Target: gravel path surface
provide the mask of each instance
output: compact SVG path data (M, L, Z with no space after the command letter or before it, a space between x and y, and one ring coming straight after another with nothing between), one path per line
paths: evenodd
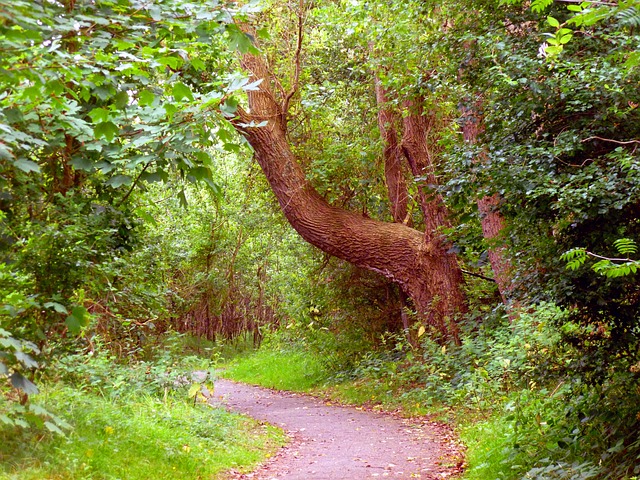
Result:
M452 478L462 471L462 451L447 426L423 419L405 420L394 415L370 411L355 407L335 405L321 399L302 394L278 391L216 379L213 403L223 404L229 409L283 428L292 439L291 443L252 474L230 473L229 478L267 480L355 480L377 478L409 479L416 478L433 480Z

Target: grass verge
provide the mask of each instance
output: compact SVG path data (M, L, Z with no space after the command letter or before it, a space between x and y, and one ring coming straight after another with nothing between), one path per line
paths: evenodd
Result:
M264 387L294 391L309 391L326 380L327 374L320 360L314 356L302 351L294 350L280 350L258 349L247 355L237 357L223 367L220 376L230 379L260 385Z
M321 359L309 352L283 349L273 350L263 348L239 355L223 365L219 375L225 378L270 388L309 393L318 396L326 396L337 402L354 405L378 406L386 410L399 411L407 416L434 415L446 422L451 418L443 406L425 405L403 395L392 381L383 381L379 379L361 378L350 380L334 380L325 368Z
M184 398L169 396L164 399L144 394L132 394L123 398L111 399L65 386L48 387L38 398L44 406L67 420L74 427L65 437L44 432L0 429L0 478L25 480L46 479L125 479L129 480L166 479L207 479L224 478L223 473L231 469L247 471L286 442L284 434L275 428L202 404L195 405Z

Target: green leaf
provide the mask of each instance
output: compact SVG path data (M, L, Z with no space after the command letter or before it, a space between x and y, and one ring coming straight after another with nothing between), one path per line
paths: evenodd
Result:
M626 255L630 254L634 254L638 252L638 247L636 243L633 239L627 238L622 238L615 241L614 245L619 253Z
M69 162L75 169L90 172L94 170L94 165L92 161L88 158L83 156L74 156Z
M121 51L124 51L132 49L136 47L136 45L132 42L120 39L116 39L115 42L116 48Z
M239 51L241 53L246 53L250 51L257 50L254 46L252 41L252 37L242 32L236 24L230 24L226 26L226 30L229 37L228 43L230 48L233 50Z
M202 180L206 178L211 178L211 172L209 168L202 166L192 167L188 172L187 176L188 175L192 176L196 181Z
M97 140L103 137L109 142L112 142L115 137L119 134L119 128L113 123L109 121L98 123L94 128L94 135Z
M268 28L262 28L257 30L256 34L258 38L265 39L267 40L271 38L271 36Z
M194 398L199 393L201 389L201 385L199 383L196 383L192 384L188 392L188 397L190 398Z
M259 90L259 86L263 81L265 79L259 79L255 81L247 84L241 88L245 91L255 91Z
M38 362L37 362L29 355L21 351L16 351L15 354L16 359L26 368L28 369L37 368L38 366Z
M239 103L237 99L236 99L232 97L228 99L220 106L220 111L227 116L231 117L235 116Z
M585 260L586 257L582 257L568 262L567 265L567 269L574 270L576 270L584 264Z
M187 208L188 206L188 202L185 193L184 189L183 189L178 193L178 197L180 204L183 208Z
M0 413L0 422L10 426L14 426L15 425L12 419L7 416L7 415Z
M165 111L167 116L168 121L172 121L173 116L178 109L178 108L175 104L171 103L166 103L164 106Z
M14 417L14 421L15 425L21 427L25 429L28 429L30 426L23 418L19 417L15 418Z
M191 66L195 69L199 71L202 71L206 69L206 64L201 60L197 58L194 58L190 59Z
M153 4L149 6L148 11L150 16L154 21L158 22L162 20L162 11L160 6Z
M119 174L112 177L106 182L106 184L114 188L118 188L124 185L129 185L131 184L133 180L131 176Z
M0 338L0 345L5 346L3 347L9 348L9 347L16 351L21 350L22 346L21 342L17 339L11 336L7 337L9 338Z
M218 201L222 200L223 196L223 191L219 184L215 183L212 179L208 178L204 178L203 180L210 190L214 195Z
M141 208L139 208L135 210L135 212L141 219L150 224L155 226L159 224L158 223L154 217Z
M181 82L177 82L173 87L172 91L172 95L176 101L181 101L184 97L191 101L195 100L194 99L193 95L189 87Z
M68 314L68 311L65 306L59 303L55 302L46 302L44 305L45 308L53 308L56 312L66 314Z
M41 406L37 404L30 403L29 406L29 411L34 413L36 415L43 416L47 416L51 414L46 409Z
M65 86L60 80L56 79L55 79L48 82L47 82L46 86L50 94L54 96L58 96L62 95L65 90Z
M577 257L581 257L586 258L586 249L583 247L578 247L570 250L562 254L560 257L561 260L568 261L573 259Z
M69 315L65 321L70 333L74 335L78 335L81 332L82 328L86 327L89 323L91 316L88 312L87 309L81 306L77 306L72 309L71 315Z
M36 395L39 391L36 385L28 379L18 372L14 372L9 378L10 381L13 387L21 390L28 395Z
M592 266L592 270L596 272L597 273L604 274L608 276L610 276L608 272L610 272L613 266L612 262L609 260L602 260L597 262Z
M68 328L69 332L74 335L76 335L80 333L82 326L79 320L79 319L72 315L70 315L66 318L65 323Z
M0 144L0 160L11 161L14 157L12 150L7 146L1 143Z
M534 12L539 13L543 11L549 6L553 3L553 0L534 0L531 4L531 10Z
M155 172L144 172L140 177L143 181L151 183L155 182L168 181L169 177L168 173L162 169L158 168Z
M141 91L140 91L138 95L138 103L141 107L142 106L152 105L155 100L156 96L155 95L152 91L146 89Z
M158 62L159 63L167 66L173 70L178 70L181 64L182 64L182 60L180 58L173 56L166 56L168 57L163 57L157 60Z
M56 433L60 435L64 435L64 433L58 426L53 423L49 421L44 421L44 426L50 431L54 433Z
M573 34L564 34L560 39L560 44L566 44L573 38Z
M629 70L636 67L640 64L640 51L634 51L636 52L631 52L627 58L627 59L624 64L624 67Z
M204 165L210 166L212 164L212 160L210 155L207 152L203 151L198 151L194 153L195 157Z
M555 56L561 53L564 47L560 46L555 46L551 45L551 46L546 47L545 52L550 56Z
M119 91L114 98L114 103L117 109L122 109L126 108L129 103L130 99L129 96L126 91Z
M14 162L14 166L23 171L27 173L32 172L40 172L40 168L38 164L30 160L25 159L21 158Z
M103 122L108 122L111 116L111 112L105 108L99 107L92 110L88 114L92 121L97 124Z
M547 18L547 22L550 26L555 27L559 27L560 24L558 20L553 17L549 16Z
M560 259L567 262L567 269L576 270L582 266L585 262L587 257L585 248L575 248L566 252L560 256Z

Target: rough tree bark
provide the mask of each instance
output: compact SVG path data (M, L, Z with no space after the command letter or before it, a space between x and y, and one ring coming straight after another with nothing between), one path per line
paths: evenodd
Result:
M405 110L402 120L389 107L388 94L377 77L375 85L378 108L378 124L384 144L385 175L394 221L406 223L406 216L408 193L404 173L405 158L413 177L425 177L430 185L437 185L427 141L430 122L416 102L406 101L403 106ZM421 185L417 185L419 200L425 223L425 241L431 244L441 259L437 265L433 265L433 275L438 281L431 285L435 301L431 308L441 309L440 321L451 321L444 312L465 310L466 300L462 287L464 279L455 254L450 252L444 238L437 232L440 227L450 226L444 201L439 194L428 196ZM440 330L449 330L457 339L457 326L452 321L451 325L439 325ZM399 123L403 125L402 143L398 142L397 127ZM402 320L406 330L408 323L405 314Z
M489 244L488 257L500 295L504 304L510 306L510 294L512 290L512 266L502 237L505 226L505 221L499 210L500 204L500 197L497 193L478 199L477 204L480 215L483 236ZM478 103L473 107L463 107L462 112L462 128L464 140L471 144L475 144L483 129L483 120ZM484 154L480 154L476 161L482 163Z
M401 147L398 138L397 128L400 123L399 119L388 106L388 100L386 91L377 75L375 75L374 80L376 100L379 109L377 118L380 134L384 144L383 153L385 180L392 218L394 222L412 226L408 208L409 196ZM408 296L401 287L399 293L400 315L403 329L408 340L412 343L412 338L410 330L410 319L407 312L408 302Z
M463 290L464 279L456 254L452 252L450 246L438 229L445 227L451 227L443 197L438 192L427 193L422 185L418 184L418 191L425 224L425 239L439 255L440 261L434 267L433 276L437 279L434 283L433 287L437 296L442 304L440 308L444 311L463 311L466 306L466 297ZM403 124L404 130L402 142L402 149L410 167L412 173L415 178L425 178L428 185L438 186L428 142L428 134L431 128L432 119L423 112L423 99L416 101L405 101L404 106L406 111L403 117Z
M286 111L282 108L287 99L276 99L272 85L273 81L262 59L247 53L242 60L243 67L257 80L262 80L257 89L248 92L248 109L239 108L233 124L246 138L254 150L255 158L261 167L289 223L308 242L328 253L364 269L376 272L397 283L411 296L420 314L430 323L439 329L442 335L456 339L457 333L453 319L460 309L459 305L441 298L441 263L445 261L437 244L425 240L424 234L403 224L377 221L352 212L337 208L327 203L308 182L288 143L286 133ZM267 125L259 126L264 121Z
M397 126L399 120L392 110L388 108L388 101L387 94L379 79L375 77L375 85L376 101L379 108L378 113L378 123L380 134L384 144L383 152L385 179L392 217L395 223L409 224L408 210L408 189L403 166L403 156L401 147L398 140Z

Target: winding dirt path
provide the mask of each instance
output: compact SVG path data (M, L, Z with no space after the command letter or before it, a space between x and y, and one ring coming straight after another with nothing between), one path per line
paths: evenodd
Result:
M336 405L308 395L277 391L218 379L215 383L214 403L225 405L229 409L281 427L288 433L293 441L252 474L230 474L230 478L265 480L353 480L377 478L411 479L416 478L433 480L451 478L460 473L462 461L461 450L449 428L444 425L422 419L407 420L388 414L369 411L353 407Z

